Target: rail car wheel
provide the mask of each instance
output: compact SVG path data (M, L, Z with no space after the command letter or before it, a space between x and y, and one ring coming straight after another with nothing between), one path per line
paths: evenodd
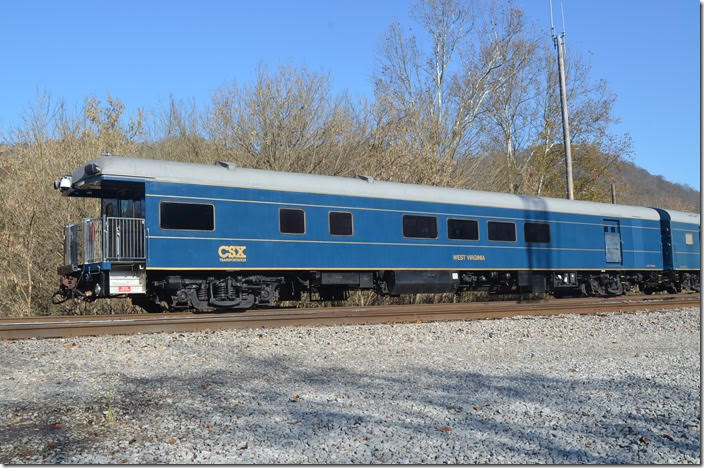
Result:
M678 289L682 292L699 292L700 290L699 276L687 273L684 273L681 278Z
M612 277L614 276L608 276L606 290L608 294L614 296L623 295L624 291L623 284L618 276Z
M600 281L598 277L590 277L586 286L586 291L588 295L593 297L598 296L605 296L606 292L601 281Z
M585 294L594 297L601 297L618 296L624 294L624 286L618 275L601 274L597 276L590 276L585 283L583 283L584 288L582 289Z

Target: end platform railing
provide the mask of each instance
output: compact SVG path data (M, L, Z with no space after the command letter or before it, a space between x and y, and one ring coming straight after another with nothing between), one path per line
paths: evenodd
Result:
M105 261L130 263L144 261L146 249L145 245L146 233L145 222L143 218L105 217L101 218L87 218L78 223L69 224L65 226L64 253L64 265L76 265L94 263Z

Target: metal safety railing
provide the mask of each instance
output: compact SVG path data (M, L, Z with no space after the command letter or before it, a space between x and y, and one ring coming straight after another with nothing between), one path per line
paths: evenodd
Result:
M145 260L145 241L146 235L144 219L140 218L105 217L101 218L87 218L78 223L65 225L64 256L65 265L73 265L95 263L103 261L122 262L131 262Z

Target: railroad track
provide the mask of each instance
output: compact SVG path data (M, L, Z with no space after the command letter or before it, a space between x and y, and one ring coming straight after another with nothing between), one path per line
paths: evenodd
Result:
M700 295L636 296L598 299L588 298L549 300L473 302L468 303L396 305L392 306L350 307L299 309L267 309L235 313L199 314L186 313L40 317L0 319L0 339L46 338L166 332L182 332L244 328L268 328L289 326L344 325L492 319L516 316L545 316L565 314L594 314L654 309L661 309L699 305Z

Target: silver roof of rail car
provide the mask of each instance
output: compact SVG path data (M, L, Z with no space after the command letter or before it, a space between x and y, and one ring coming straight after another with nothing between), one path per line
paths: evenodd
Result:
M420 201L546 211L614 217L660 220L656 210L644 207L532 196L459 189L378 181L371 178L342 177L271 171L235 167L234 164L221 162L211 165L115 156L103 156L88 162L72 174L73 189L80 190L82 180L97 177L140 179L168 182L287 191ZM695 214L670 211L673 220L688 219L684 222L699 222L699 215ZM85 169L91 164L98 165L99 173L88 174Z
M671 221L675 222L695 224L700 225L700 216L699 214L677 211L667 209L663 211L666 211L670 216Z

